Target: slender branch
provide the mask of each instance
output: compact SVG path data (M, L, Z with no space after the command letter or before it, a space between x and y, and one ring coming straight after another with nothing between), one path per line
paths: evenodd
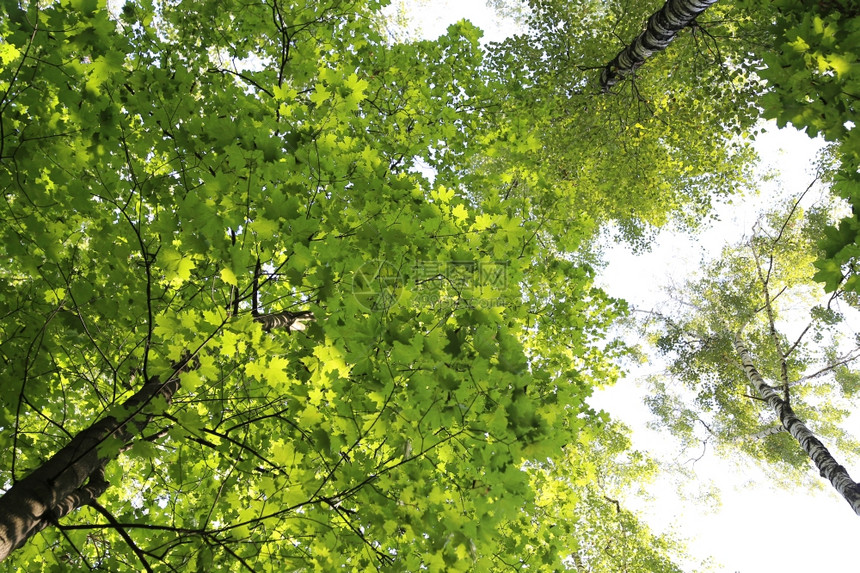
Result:
M785 219L776 237L772 241L772 245L775 245L781 238L789 222L798 208L802 200L805 196L812 188L818 180L820 176L816 175L812 181L796 200Z
M106 519L114 530L122 537L138 558L145 570L149 573L153 573L153 569L148 562L144 553L131 537L124 527L116 519L111 513L95 500L88 504L92 507Z
M242 79L261 91L265 93L270 97L275 98L274 93L243 73L224 68L209 68L206 72L213 74L231 74Z
M791 386L795 386L801 383L818 377L830 373L838 367L843 366L855 360L860 357L860 348L856 348L844 355L836 361L826 366L811 374L802 377L791 383Z
M259 292L259 279L261 272L261 262L258 255L256 262L252 286L252 315L256 318L259 314L259 302L258 298Z
M773 253L773 247L776 243L772 243L768 266L767 273L763 274L759 258L751 241L750 246L752 250L757 272L764 297L764 308L768 317L769 333L779 360L781 372L781 380L783 384L786 402L789 398L789 389L788 370L786 356L782 349L782 345L776 329L772 302L769 291L769 281L771 274L774 260Z
M786 356L790 355L798 346L807 332L809 331L813 324L811 321L804 329L786 353ZM828 300L827 307L829 309L834 300L840 295L841 291L837 289L830 297Z

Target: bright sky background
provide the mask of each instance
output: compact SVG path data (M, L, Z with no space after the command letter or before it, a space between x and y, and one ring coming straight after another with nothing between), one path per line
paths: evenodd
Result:
M647 488L654 499L638 504L655 530L668 530L687 540L689 552L699 562L713 556L714 571L732 573L808 573L830 569L841 570L855 561L859 519L823 478L821 490L809 491L800 486L793 491L770 488L764 475L752 466L739 468L710 453L695 464L696 483L679 486L675 477L661 480ZM721 221L696 238L664 232L659 235L650 253L636 256L624 245L613 247L607 254L608 266L600 280L610 295L623 298L641 308L652 308L663 297L662 290L667 284L682 282L686 272L697 269L703 255L717 255L724 244L737 242L751 228L761 210L779 196L799 195L813 179L813 161L820 144L793 130L777 130L774 126L755 143L765 165L777 169L778 178L762 187L760 196L740 198L719 210ZM411 34L428 38L438 37L452 23L466 17L485 31L484 40L500 40L517 29L511 22L502 21L480 0L408 0ZM644 391L635 381L649 372L647 368L633 372L614 387L601 392L590 401L596 407L602 408L634 429L634 446L665 457L678 455L669 436L646 429L650 414L642 402ZM699 484L707 487L709 479L720 491L721 506L715 507L690 499L680 499L678 492L681 487L695 493ZM860 473L860 468L854 468L855 479Z
M748 463L735 466L710 452L694 466L697 477L703 484L709 479L720 490L721 506L710 510L698 502L678 500L677 483L668 478L648 489L656 499L644 508L656 528L674 525L676 532L687 538L690 553L697 558L711 556L721 565L716 571L751 573L779 571L783 573L808 573L828 569L841 570L854 560L858 519L845 501L821 478L821 489L810 491L801 485L791 491L770 487L764 473ZM716 256L724 245L738 242L749 232L759 213L777 198L797 197L814 179L813 162L821 144L794 130L778 130L771 124L770 131L758 139L756 146L762 158L762 168L777 168L777 179L762 185L759 196L734 199L734 204L719 208L720 221L696 238L662 232L650 253L637 256L624 246L616 246L607 253L608 267L602 275L603 285L609 293L644 309L654 308L662 298L661 289L670 284L682 284L686 274L697 269L703 256ZM665 434L659 434L645 427L651 415L642 401L644 390L635 382L648 374L660 372L660 364L634 371L616 386L599 393L591 402L633 428L634 446L658 455L674 456L674 442Z

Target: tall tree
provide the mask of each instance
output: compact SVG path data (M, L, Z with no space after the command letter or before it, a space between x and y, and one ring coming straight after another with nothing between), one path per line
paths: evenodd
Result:
M860 514L860 486L856 483L815 435L795 414L789 403L788 394L784 400L775 389L767 384L755 366L753 358L737 334L734 346L750 384L756 389L761 400L771 407L785 430L794 438L818 469L822 477L826 478L859 516Z
M664 381L656 380L650 406L666 427L687 441L702 439L714 444L725 455L740 450L769 467L781 483L802 479L811 461L854 508L858 508L857 485L821 442L829 440L845 452L856 452L856 440L839 427L857 401L858 379L854 362L860 355L860 351L842 315L856 311L856 301L839 290L822 302L812 282L812 264L816 255L815 243L833 207L830 202L805 214L796 201L762 218L746 243L729 248L677 294L687 310L657 320L663 326L656 343L671 359L670 378L683 382L688 391L673 391ZM804 314L798 308L803 301L809 304Z
M151 410L154 402L162 401L169 405L180 386L180 378L194 369L191 356L185 356L173 369L172 374L163 380L156 376L146 381L141 388L111 412L87 428L80 431L62 449L24 478L16 482L0 499L0 513L3 517L0 527L0 560L5 559L10 552L26 543L32 536L71 512L87 505L94 505L110 484L105 481L105 467L118 453L104 445L111 441L125 445L141 434L154 416ZM254 318L267 330L273 327L289 327L295 325L298 319L295 313L286 311Z
M750 128L758 116L758 110L744 102L756 100L759 87L754 75L729 67L729 61L746 49L744 41L716 45L713 39L728 33L724 9L715 4L707 22L678 38L672 49L653 61L648 72L620 85L607 95L596 85L595 70L603 70L609 55L618 51L617 38L635 37L654 6L644 2L618 3L547 0L529 2L531 9L526 18L527 31L490 47L490 67L505 87L507 97L500 111L506 120L503 144L488 158L483 158L482 168L511 183L511 197L533 196L536 189L547 189L532 202L550 218L569 213L596 223L612 221L624 239L645 244L650 231L670 220L691 228L710 212L712 200L746 187L751 153L747 142L736 136ZM524 168L539 163L540 169Z

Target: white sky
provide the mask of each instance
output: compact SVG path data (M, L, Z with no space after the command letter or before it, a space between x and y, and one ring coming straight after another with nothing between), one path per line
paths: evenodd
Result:
M498 18L494 11L488 8L484 0L391 0L391 5L386 9L386 13L391 14L401 9L406 11L409 22L408 34L411 36L432 39L444 34L450 25L462 19L467 19L484 31L482 41L499 41L516 32L516 25L511 21Z
M716 571L731 573L807 573L830 569L839 570L856 561L856 540L860 523L846 502L823 481L821 489L812 492L801 486L792 491L770 488L762 472L752 467L739 469L710 453L695 464L698 483L688 485L692 494L700 484L707 486L709 480L720 489L721 506L708 508L704 503L678 498L679 484L668 477L647 488L654 499L640 506L655 530L670 530L688 541L689 554L699 562L713 556ZM759 197L736 198L733 205L720 207L720 222L696 238L665 232L658 236L651 252L637 256L622 244L607 251L608 266L600 280L610 295L626 299L639 308L650 308L660 302L664 285L682 282L686 272L696 269L704 255L715 256L725 244L737 242L757 219L760 211L779 196L800 194L813 179L813 161L820 144L793 130L778 130L773 126L755 142L764 164L776 168L779 175L775 181L763 186ZM511 22L501 22L482 0L408 0L412 35L431 38L441 35L450 24L465 17L485 31L484 40L500 40L516 29ZM634 446L660 455L675 456L677 450L669 437L645 428L651 416L642 401L644 391L634 381L648 371L636 371L614 387L598 393L590 402L634 429ZM860 477L860 468L854 468L855 478Z

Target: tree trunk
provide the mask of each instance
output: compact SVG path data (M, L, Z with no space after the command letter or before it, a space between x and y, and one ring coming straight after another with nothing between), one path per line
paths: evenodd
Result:
M13 485L0 499L0 560L4 559L10 552L20 547L33 535L72 511L92 501L107 489L108 484L104 481L103 470L106 463L118 455L119 449L145 428L151 416L142 411L156 395L162 395L169 403L179 384L178 372L163 383L156 376L146 382L140 390L121 405L122 415L105 417L77 434L67 445L26 477ZM109 439L113 444L106 444Z
M819 470L822 476L830 481L833 486L848 502L856 513L860 516L860 486L853 481L843 466L836 461L827 449L803 423L795 414L789 404L781 398L777 391L766 383L755 367L751 355L737 335L733 344L741 360L745 374L760 395L777 414L784 427L798 442Z
M179 373L194 367L189 358L174 367L174 373L163 383L155 376L145 382L142 388L121 405L117 414L107 416L80 432L64 447L23 479L15 483L0 499L0 562L12 552L25 544L32 536L71 512L94 501L110 484L104 480L104 468L135 436L140 435L153 416L153 412L146 412L154 397L161 396L169 404L180 384ZM283 312L254 317L267 330L274 328L289 328L299 321L303 323L313 319L311 312Z
M679 31L687 26L717 0L667 0L663 7L649 17L645 30L629 45L604 67L600 77L600 86L603 92L607 92L624 77L634 72L654 53L664 50L674 39Z

